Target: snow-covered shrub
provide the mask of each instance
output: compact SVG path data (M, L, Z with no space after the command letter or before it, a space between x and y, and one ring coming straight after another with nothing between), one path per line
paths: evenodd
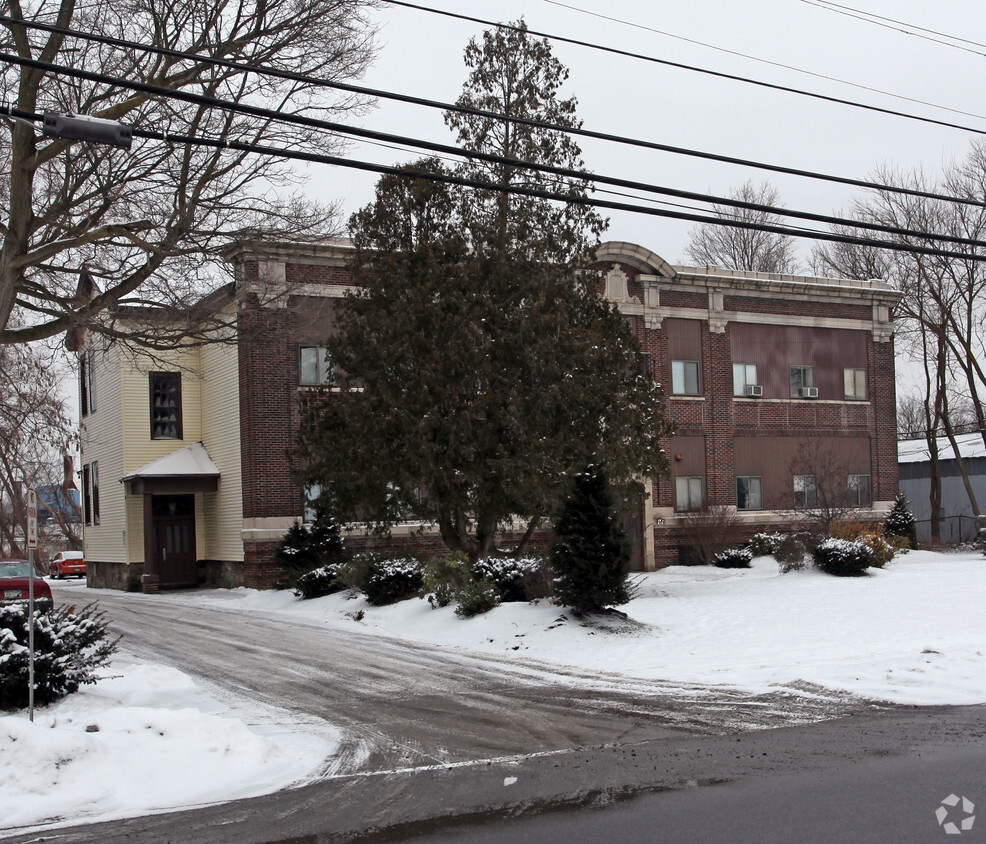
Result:
M369 603L375 605L386 605L415 595L423 588L422 567L419 561L413 558L376 559L369 567L363 590Z
M875 564L875 555L871 548L863 540L850 540L834 538L828 538L819 543L812 552L817 566L827 573L838 576L864 576L867 569Z
M712 562L714 566L721 568L750 568L753 557L753 552L746 548L736 548L732 549L727 549L714 555Z
M309 571L297 578L294 592L296 596L306 599L322 597L342 590L344 586L338 579L339 564L332 564Z
M545 595L528 595L528 586L534 585L538 571L547 567L546 561L536 557L515 558L499 557L486 557L475 561L470 568L474 577L488 582L496 588L500 601L504 602L532 600Z
M78 690L81 685L92 684L97 680L96 671L108 661L117 648L119 637L109 639L103 613L90 604L78 611L63 607L46 614L35 613L34 637L35 649L35 704L42 706L52 703ZM0 710L11 710L28 706L29 650L28 612L22 605L0 605Z
M324 566L339 563L345 551L344 543L339 526L331 517L319 511L313 522L307 525L296 521L282 539L280 544L274 553L274 558L281 570L281 576L278 581L279 588L292 588L297 586L297 581L302 575Z
M779 533L759 532L752 537L748 542L746 547L748 548L754 557L774 555L780 547L785 538L785 534Z
M343 588L350 591L351 597L355 597L357 592L365 592L367 578L372 568L381 562L381 555L371 552L363 552L354 555L350 558L338 564L336 578Z
M883 567L891 562L896 552L895 547L884 538L882 525L876 523L859 521L852 519L845 519L831 523L830 534L833 538L861 541L869 547L873 554L873 561L871 565L875 567Z
M884 526L884 536L897 547L904 547L912 549L918 549L916 520L910 510L908 500L903 493L897 495L894 505L887 517ZM899 545L894 540L898 538L902 541Z
M459 595L472 578L467 556L460 552L451 552L433 557L424 564L422 572L424 590L432 607L444 607L459 600Z
M457 615L468 618L488 611L500 604L500 597L497 589L493 583L480 579L470 579L460 590L456 599L458 604L455 611Z

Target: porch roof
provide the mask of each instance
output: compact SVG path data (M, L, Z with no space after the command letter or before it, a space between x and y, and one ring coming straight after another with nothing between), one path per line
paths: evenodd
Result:
M220 475L219 469L212 460L203 444L198 441L150 463L140 469L121 478L121 482L144 480L151 481L169 479L218 479Z

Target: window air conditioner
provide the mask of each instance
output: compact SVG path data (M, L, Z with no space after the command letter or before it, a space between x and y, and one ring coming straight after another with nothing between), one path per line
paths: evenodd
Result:
M750 397L761 397L763 394L763 387L760 385L746 385L746 395Z
M800 390L800 396L803 398L818 398L818 387L802 387Z

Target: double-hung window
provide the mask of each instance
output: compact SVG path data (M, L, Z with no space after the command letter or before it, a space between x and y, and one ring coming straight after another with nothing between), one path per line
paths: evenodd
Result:
M795 507L800 509L817 507L818 501L816 481L814 475L795 475L793 479L794 485L794 501Z
M299 348L299 383L304 386L332 386L334 382L334 368L328 356L327 346L317 345L304 345Z
M680 512L692 511L701 509L703 501L703 479L699 477L679 477L675 479L676 502L676 510Z
M844 368L844 395L846 399L865 400L867 397L866 370L859 368Z
M699 374L699 365L697 361L673 360L672 365L672 393L676 395L700 395Z
M814 367L805 365L790 366L790 393L792 397L810 397L815 387L815 382Z
M150 372L149 377L150 417L151 440L168 439L179 440L183 438L181 381L181 372Z
M760 389L756 364L733 363L733 394L736 396L751 396L760 395L762 391Z
M737 478L737 510L757 510L762 509L762 486L760 477L752 476L742 476Z
M870 507L872 503L870 475L862 474L852 474L848 476L848 484L849 500L851 505L861 507Z

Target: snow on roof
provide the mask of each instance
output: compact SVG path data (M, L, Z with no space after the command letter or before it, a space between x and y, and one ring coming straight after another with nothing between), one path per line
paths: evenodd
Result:
M924 462L930 460L929 447L926 439L916 439L898 442L898 458L900 463ZM980 432L956 435L955 439L958 446L960 455L965 459L986 457L986 445ZM950 443L946 437L939 437L936 442L940 460L954 459L954 454Z
M137 478L170 477L219 477L220 473L217 466L212 460L203 444L200 442L192 444L155 461L134 472L124 476L121 480L128 481Z

